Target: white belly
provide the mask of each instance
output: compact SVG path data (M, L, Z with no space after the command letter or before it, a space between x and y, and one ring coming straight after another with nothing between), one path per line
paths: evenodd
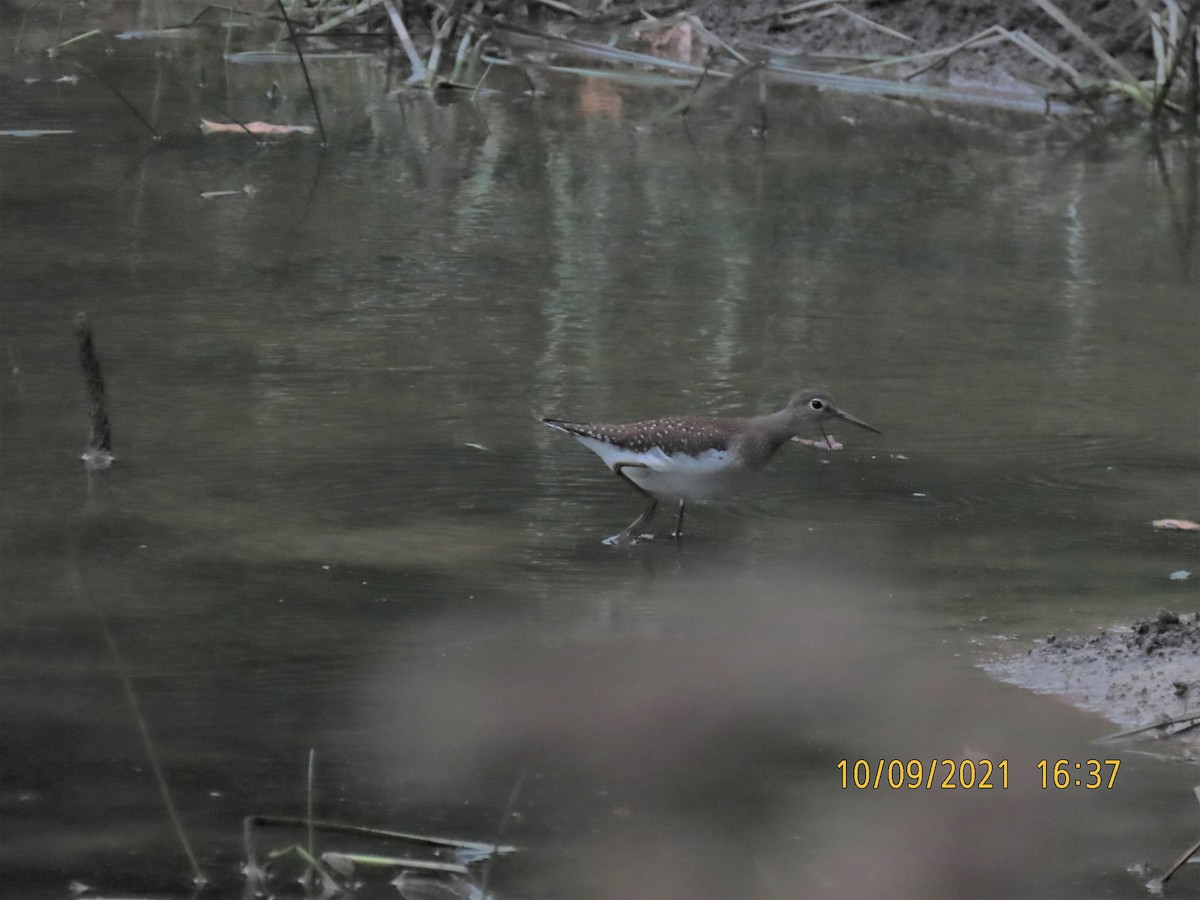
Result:
M747 472L728 451L709 450L695 456L682 454L670 456L657 449L639 453L622 449L595 439L576 435L578 440L602 458L610 468L619 463L633 464L621 469L622 473L644 490L658 497L693 501L704 500L733 490L746 478Z

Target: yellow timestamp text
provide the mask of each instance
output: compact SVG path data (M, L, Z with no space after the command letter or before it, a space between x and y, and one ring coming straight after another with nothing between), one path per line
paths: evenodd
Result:
M1037 768L1040 774L1040 787L1047 790L1055 789L1082 788L1090 790L1111 789L1115 786L1120 763L1120 759L1088 759L1080 761L1043 759L1037 762Z
M842 759L837 764L842 789L877 790L881 789L904 790L974 790L1007 789L1009 785L1009 760L933 758L927 760L914 758L909 760L894 759L854 760Z

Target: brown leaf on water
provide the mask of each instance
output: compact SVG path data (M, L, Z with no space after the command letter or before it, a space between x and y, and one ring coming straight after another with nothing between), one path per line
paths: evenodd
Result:
M203 134L222 133L250 133L257 136L270 136L287 135L295 133L304 134L312 134L315 130L313 126L301 125L285 125L254 121L244 125L233 123L220 123L202 119L200 127Z
M1171 530L1200 530L1200 524L1189 520L1177 519L1161 519L1155 520L1151 523L1155 528Z

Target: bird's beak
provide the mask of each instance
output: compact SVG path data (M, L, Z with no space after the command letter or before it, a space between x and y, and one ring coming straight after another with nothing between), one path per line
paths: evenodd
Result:
M856 425L862 428L877 434L882 434L880 430L857 418L837 408L831 407L828 410L838 417Z

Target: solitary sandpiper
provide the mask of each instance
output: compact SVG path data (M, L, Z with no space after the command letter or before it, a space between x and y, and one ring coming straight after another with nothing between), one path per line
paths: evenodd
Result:
M653 518L659 498L679 500L679 514L673 537L681 537L685 503L690 500L702 501L735 489L750 476L764 468L778 448L806 429L821 428L823 423L840 419L879 434L879 430L835 407L827 392L802 388L780 411L755 417L722 418L704 417L669 417L622 424L596 424L574 423L548 418L542 420L547 426L570 434L595 453L620 477L648 499L645 507L629 526L604 541L613 544L637 540L636 532ZM826 445L833 446L827 435Z

